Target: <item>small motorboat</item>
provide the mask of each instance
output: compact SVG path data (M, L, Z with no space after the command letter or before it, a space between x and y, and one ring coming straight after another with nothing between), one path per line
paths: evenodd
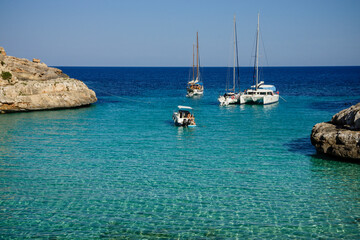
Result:
M194 115L192 112L192 108L187 106L178 106L178 111L173 113L173 115L172 117L174 122L176 126L193 127L197 126L196 125Z

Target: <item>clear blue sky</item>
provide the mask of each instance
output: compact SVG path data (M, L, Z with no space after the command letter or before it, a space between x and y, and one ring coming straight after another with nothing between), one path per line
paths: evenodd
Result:
M237 22L240 65L247 66L252 63L257 17L259 11L262 38L264 43L267 61L263 60L264 64L270 66L327 66L360 65L360 0L300 0L296 1L286 0L225 0L221 1L203 0L182 1L170 0L65 0L58 1L46 0L0 0L0 46L3 46L9 55L30 59L35 57L52 66L188 66L192 64L192 45L196 39L196 31L199 31L200 53L202 66L231 66L232 52L233 15L236 14Z

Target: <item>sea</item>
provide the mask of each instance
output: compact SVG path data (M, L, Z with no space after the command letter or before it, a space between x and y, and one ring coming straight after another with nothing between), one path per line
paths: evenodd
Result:
M360 164L352 161L344 161L318 154L310 141L311 130L316 123L330 121L333 114L360 102L360 67L266 67L262 69L261 80L276 86L281 96L279 103L268 105L240 105L221 107L217 101L219 95L224 94L227 78L231 76L231 69L224 67L204 67L200 69L205 88L203 97L186 98L186 85L192 70L186 67L58 67L71 77L81 80L97 93L98 102L82 108L4 114L0 115L0 239L360 239ZM175 127L171 117L178 105L192 106L197 126L193 128ZM240 87L242 91L253 84L253 68L240 68Z

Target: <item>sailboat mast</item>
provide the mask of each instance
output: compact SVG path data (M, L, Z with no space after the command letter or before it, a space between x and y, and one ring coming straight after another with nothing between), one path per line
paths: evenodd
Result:
M256 59L256 91L258 88L258 62L259 46L259 14L258 12L258 17L257 32L256 47L256 57L255 55Z
M235 52L236 48L236 38L235 34L236 30L236 25L235 14L234 16L234 60L233 75L233 90L235 93L235 74L236 58Z
M237 66L236 64L237 70L237 77L238 91L240 91L240 74L239 65L238 50L237 32L236 29L237 29L236 26L236 21L235 23L235 33L236 45L235 43L236 49L236 60Z
M199 53L198 38L198 31L197 33L197 57L196 61L197 75L196 74L198 81L199 79Z
M191 79L195 80L194 77L195 73L194 75L195 72L194 67L194 49L195 47L193 43L193 76L192 74L193 78Z

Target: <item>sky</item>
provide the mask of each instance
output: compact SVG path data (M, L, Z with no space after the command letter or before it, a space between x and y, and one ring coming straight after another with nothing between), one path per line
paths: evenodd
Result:
M236 0L186 0L180 1L170 0L44 0L0 0L0 46L4 47L8 55L29 59L37 58L51 66L192 66L192 47L196 40L196 32L199 32L199 46L201 66L231 66L233 55L233 18L236 14L240 66L251 66L253 62L257 19L257 14L260 13L260 64L267 66L360 66L360 0L354 0Z

